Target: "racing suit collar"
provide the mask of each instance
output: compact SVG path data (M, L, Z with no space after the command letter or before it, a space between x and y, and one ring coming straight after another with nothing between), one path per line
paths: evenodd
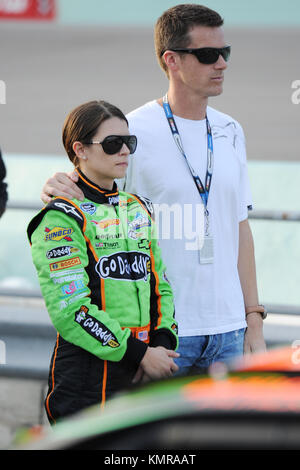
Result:
M114 182L112 190L108 190L100 187L96 184L91 181L77 168L76 169L77 174L78 172L79 180L77 184L84 193L85 197L95 202L102 203L111 204L115 206L119 204L119 193L118 188L116 182Z

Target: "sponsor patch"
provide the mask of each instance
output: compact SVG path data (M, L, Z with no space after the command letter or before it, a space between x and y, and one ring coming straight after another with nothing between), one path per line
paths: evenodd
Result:
M142 279L146 282L150 271L151 263L150 256L144 253L134 251L130 252L120 252L112 254L108 256L104 256L99 259L95 267L96 271L101 278L107 278L123 280L138 280Z
M108 198L108 203L112 205L118 205L119 203L119 196L111 196L109 197Z
M59 241L63 239L67 241L73 241L73 239L69 236L75 231L71 228L57 227L55 227L51 229L47 227L45 229L46 234L44 238L45 241Z
M119 247L119 243L117 242L112 242L102 241L104 242L95 243L95 248L102 248L115 249Z
M72 296L63 300L60 301L60 310L62 310L66 308L70 305L75 302L79 299L87 296L89 292L88 288L81 293L76 295L77 296Z
M74 269L69 269L65 271L61 272L59 271L50 273L50 278L61 278L65 276L71 276L76 275L80 273L84 273L85 272L84 268L76 268Z
M120 345L113 333L104 325L99 321L88 313L89 309L84 305L82 305L79 310L75 314L75 322L79 324L85 331L96 339L104 346L108 346L114 348L118 347Z
M89 213L87 214L93 215L96 211L96 206L94 204L90 203L83 203L80 205L80 209L84 212Z
M102 229L108 228L110 226L115 226L120 224L120 219L109 219L105 220L101 220L99 221L92 220L91 222L95 224Z
M61 247L57 247L48 251L47 251L46 255L47 259L53 259L65 256L70 256L71 254L80 251L76 248L71 246L59 246Z
M134 221L128 222L128 237L135 240L139 238L144 237L144 235L140 233L137 233L137 230L141 229L141 228L150 226L151 224L148 218L149 217L144 216L139 212L138 212L133 220Z
M85 289L85 286L82 280L78 280L76 281L74 280L68 284L61 287L61 290L64 295L68 296L74 294L76 291Z
M121 233L117 233L113 234L106 234L96 235L95 239L96 238L98 240L109 240L123 238L123 234Z
M138 339L142 341L147 341L148 337L148 332L146 331L139 331L137 335Z
M150 241L147 239L143 239L145 238L141 239L138 243L138 247L141 249L148 249L149 251L150 247Z
M65 274L63 273L53 273L55 274L59 274L62 276L58 277L54 277L52 278L52 282L55 284L62 284L68 282L74 281L81 280L84 278L84 273L78 274L63 275Z
M83 218L74 206L71 205L64 202L54 202L54 206L58 207L58 208L63 210L66 214L72 214L81 220L83 220Z
M74 257L76 258L67 259L69 260L57 261L56 263L52 263L48 266L50 266L50 270L51 272L59 270L66 269L73 266L81 264L80 258L78 257Z
M129 203L129 198L126 202L126 200L121 200L120 198L119 203L119 205L121 208L126 207Z

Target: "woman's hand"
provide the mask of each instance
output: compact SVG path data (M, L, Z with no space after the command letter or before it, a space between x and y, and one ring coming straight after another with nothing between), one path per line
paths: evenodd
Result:
M179 369L173 360L173 358L179 357L179 354L172 350L169 350L161 346L156 347L148 347L144 356L140 364L140 368L138 369L137 373L141 374L139 370L141 368L144 374L151 379L157 379L169 377L176 371Z

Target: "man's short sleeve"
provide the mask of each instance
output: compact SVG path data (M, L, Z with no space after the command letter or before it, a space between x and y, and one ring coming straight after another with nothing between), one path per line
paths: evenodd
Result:
M251 189L248 168L246 150L246 146L244 133L242 128L237 122L237 132L235 142L235 146L240 162L240 201L239 222L248 218L248 211L253 209L253 202Z

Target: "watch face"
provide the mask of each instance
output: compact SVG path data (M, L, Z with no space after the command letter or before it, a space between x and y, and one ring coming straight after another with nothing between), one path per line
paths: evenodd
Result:
M263 310L261 313L263 321L267 316L267 311L264 305L260 305L260 306Z

